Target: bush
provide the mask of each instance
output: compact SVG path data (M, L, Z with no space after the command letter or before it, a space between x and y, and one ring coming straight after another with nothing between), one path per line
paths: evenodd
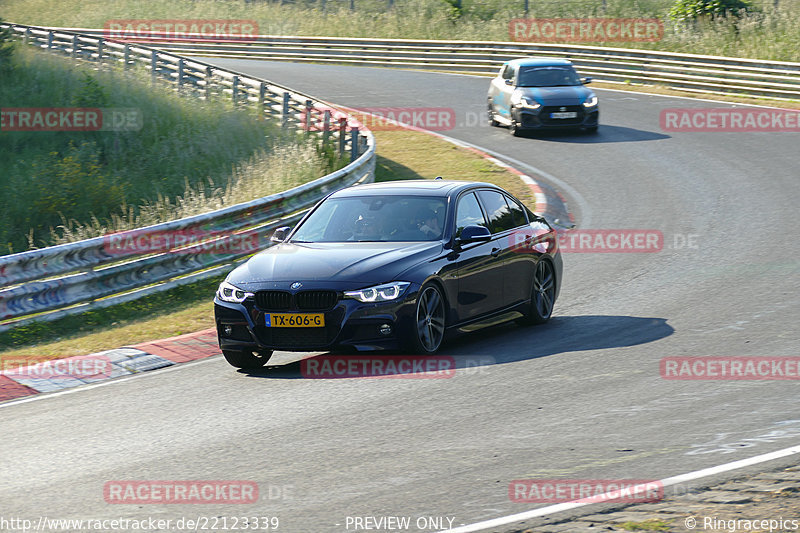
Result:
M707 17L713 19L718 17L737 16L752 10L752 6L749 2L742 0L677 0L669 12L669 16L672 20L679 21L692 21Z

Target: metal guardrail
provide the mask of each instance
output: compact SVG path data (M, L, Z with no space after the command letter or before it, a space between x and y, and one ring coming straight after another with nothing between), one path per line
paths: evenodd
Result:
M494 75L504 61L524 56L558 57L571 60L582 73L604 82L655 84L699 93L751 95L781 99L800 99L800 63L708 56L622 48L517 42L457 41L279 36L260 36L248 41L210 41L206 39L142 39L127 36L126 41L156 43L160 48L172 50L188 56L192 55L372 66L382 66L468 73L482 75ZM102 35L104 30L83 29L79 31Z
M245 237L269 246L267 235L275 228L296 223L306 210L330 192L354 184L374 180L375 142L371 132L350 116L308 96L273 83L137 44L121 43L79 33L3 23L27 44L104 66L118 65L128 70L140 66L150 71L153 81L166 80L178 90L206 99L213 94L230 96L237 105L255 105L263 115L279 119L284 126L322 136L323 142L335 143L340 152L350 152L352 161L346 167L308 183L284 192L203 214L121 233L0 257L0 332L37 320L48 320L129 301L156 292L221 274L234 263L253 253L253 247L233 245ZM111 241L140 242L176 233L207 236L183 246L166 247L158 253L133 249L114 250Z

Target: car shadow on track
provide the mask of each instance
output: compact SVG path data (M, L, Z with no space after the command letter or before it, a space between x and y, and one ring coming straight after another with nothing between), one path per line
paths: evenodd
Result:
M524 132L524 137L542 141L579 144L593 144L663 140L672 137L661 133L619 126L601 125L596 133L569 131L571 130L528 131Z
M350 379L380 376L370 375L364 362L376 361L380 371L385 371L393 376L422 372L421 365L432 364L427 360L436 361L435 368L453 370L482 367L550 356L571 351L588 351L640 345L660 340L672 334L675 330L662 318L656 318L604 315L555 316L544 326L525 327L510 323L487 328L452 339L434 356L417 356L389 352L327 353L312 356L283 365L270 365L254 370L238 370L243 374L252 377L279 379ZM339 373L346 365L340 362L338 368L333 362L352 360L359 364ZM426 366L424 371L430 371L431 366Z

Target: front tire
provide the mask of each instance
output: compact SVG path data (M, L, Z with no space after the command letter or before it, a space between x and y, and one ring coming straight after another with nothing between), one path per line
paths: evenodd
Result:
M499 126L499 122L495 119L495 115L490 102L488 105L488 122L491 127L495 127Z
M512 116L510 124L508 128L511 135L515 137L519 137L523 134L522 133L520 129L519 126Z
M237 368L244 369L253 369L263 367L268 362L272 355L273 351L262 351L258 352L252 351L243 351L223 350L223 356L229 364Z
M546 323L551 317L555 301L555 274L552 264L547 260L541 259L537 264L534 274L533 283L531 291L531 300L528 313L520 322L527 325L536 325Z
M412 347L415 353L428 354L435 354L441 346L444 339L446 325L445 320L446 315L444 298L440 290L435 284L430 283L425 285L420 289L417 299L415 318L415 329L413 337Z

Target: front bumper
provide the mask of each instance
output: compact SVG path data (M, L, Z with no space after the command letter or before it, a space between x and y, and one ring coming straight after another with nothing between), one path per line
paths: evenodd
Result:
M266 327L266 314L270 311L258 308L253 297L240 304L225 302L215 297L214 303L216 328L221 349L237 351L265 351L270 350L293 351L321 351L347 347L362 350L390 350L401 349L414 331L414 317L419 286L412 284L398 300L378 303L363 303L353 299L339 297L334 307L325 311L280 310L279 313L319 312L325 315L325 327ZM381 327L388 324L391 329L390 333L381 333Z
M534 130L572 128L587 128L599 126L599 107L586 108L582 105L571 105L569 106L543 106L535 109L516 107L511 110L513 118L520 129ZM576 114L574 118L552 118L552 113L564 113L564 112Z

